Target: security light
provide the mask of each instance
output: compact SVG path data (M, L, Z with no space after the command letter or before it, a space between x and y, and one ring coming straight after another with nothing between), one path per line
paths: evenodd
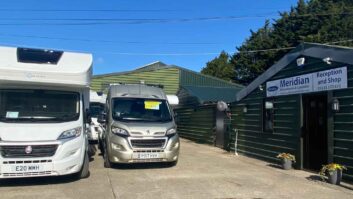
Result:
M327 57L322 60L322 61L329 65L333 64L332 63L332 58L331 57Z
M268 109L273 109L274 107L273 102L266 101L265 104L265 108Z
M300 67L304 65L305 63L305 58L303 57L299 58L296 60L296 62L298 67Z
M260 92L261 91L263 91L263 86L261 84L259 87Z

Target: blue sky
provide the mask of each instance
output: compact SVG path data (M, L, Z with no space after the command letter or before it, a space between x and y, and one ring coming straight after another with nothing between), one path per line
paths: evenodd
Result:
M94 74L99 74L131 70L138 67L158 60L170 64L178 65L192 70L199 71L205 66L206 62L216 57L218 53L224 50L230 53L234 53L236 46L240 45L250 34L250 29L255 30L261 27L266 19L276 19L279 11L288 11L290 7L296 4L297 0L194 0L98 0L86 0L82 1L64 0L12 0L0 2L0 45L34 47L86 52L91 52L94 57Z

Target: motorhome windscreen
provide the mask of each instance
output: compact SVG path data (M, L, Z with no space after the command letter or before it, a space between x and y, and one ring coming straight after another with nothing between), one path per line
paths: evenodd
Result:
M104 105L100 103L99 103L94 102L90 103L90 109L91 117L97 118L99 114L101 114L104 110Z
M5 122L58 122L73 121L78 120L80 113L80 108L79 101L80 97L79 93L62 91L48 90L17 89L7 89L5 90L0 90L0 121Z
M54 64L54 65L58 63L63 53L62 51L45 50L37 49L22 48L18 48L17 51L17 56L18 62L27 63L47 64Z
M132 121L153 122L167 122L172 121L172 119L168 105L166 100L147 99L137 98L112 98L113 107L112 116L114 120L121 121Z

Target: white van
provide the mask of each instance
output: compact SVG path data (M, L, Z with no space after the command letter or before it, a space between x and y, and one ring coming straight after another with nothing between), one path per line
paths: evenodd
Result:
M85 128L90 119L86 112L89 107L89 87L92 74L92 58L91 54L76 53L59 51L22 48L7 47L0 47L0 178L32 177L37 176L53 176L73 174L80 178L89 177L89 161L87 153L88 142Z
M140 84L131 85L119 84L109 86L106 104L106 112L99 116L98 121L107 127L102 137L104 165L107 168L111 167L113 163L120 163L124 164L150 162L163 162L171 166L176 165L178 161L180 144L173 112L170 106L170 102L178 103L177 97L167 97L162 89L157 87Z

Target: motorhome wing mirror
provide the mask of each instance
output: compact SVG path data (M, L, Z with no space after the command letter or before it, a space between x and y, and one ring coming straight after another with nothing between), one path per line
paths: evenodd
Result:
M106 121L106 114L104 113L102 113L98 115L97 121L102 124L104 124Z
M167 99L169 104L172 105L178 105L179 103L179 101L178 96L174 95L167 95Z

